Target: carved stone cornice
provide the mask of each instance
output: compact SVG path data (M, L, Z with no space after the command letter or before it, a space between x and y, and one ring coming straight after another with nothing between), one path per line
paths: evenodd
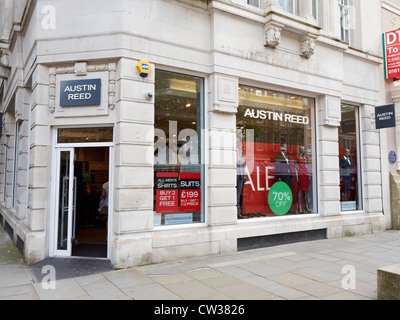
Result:
M49 81L49 91L50 95L49 112L54 113L56 109L56 79L57 75L74 74L78 76L82 76L89 73L102 72L108 71L108 105L109 109L113 110L116 105L116 63L112 63L93 65L89 65L85 62L79 62L72 66L56 67L50 68Z

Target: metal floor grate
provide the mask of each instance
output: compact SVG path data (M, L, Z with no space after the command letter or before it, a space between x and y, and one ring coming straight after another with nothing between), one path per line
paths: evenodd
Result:
M317 230L313 230L280 234L253 237L245 238L241 238L237 239L237 243L238 251L242 251L255 249L287 244L300 242L311 241L316 240L327 239L327 234L326 236L327 229L319 229Z

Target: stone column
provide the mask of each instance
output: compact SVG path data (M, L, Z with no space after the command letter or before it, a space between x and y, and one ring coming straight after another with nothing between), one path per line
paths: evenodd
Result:
M313 14L313 1L311 0L300 0L299 3L300 9L299 7L300 12L300 16L308 20L315 20Z
M50 183L49 177L51 165L51 148L49 118L49 69L41 65L37 65L32 75L32 97L30 107L30 138L29 145L30 149L29 164L29 181L28 196L27 219L27 227L31 232L26 236L25 243L25 255L28 263L33 263L43 259L48 255L45 243L46 239L46 218L51 209L48 203L50 191Z
M145 93L150 92L154 94L154 82L155 74L153 65L151 73L147 78L141 78L136 69L137 61L129 59L120 59L117 68L117 83L119 87L119 95L116 106L117 116L114 133L115 137L114 182L114 208L112 228L112 254L111 258L114 265L119 268L152 263L152 238L150 233L153 229L154 218L153 213L153 169L154 153L153 149L154 139L154 98L148 99Z
M391 90L391 94L392 100L395 105L396 125L396 135L395 139L396 143L396 152L398 156L398 157L396 165L398 173L400 173L400 156L399 158L400 152L400 86L396 86Z
M238 78L219 74L212 74L210 81L211 85L209 95L211 95L211 103L207 113L208 121L208 152L209 156L208 161L208 200L207 221L209 226L217 226L235 224L237 223L236 192L236 115L238 104ZM236 251L236 240L220 240L220 252L231 252Z
M374 111L375 107L370 105L364 105L361 109L361 116L360 123L362 123L362 129L361 136L362 134L361 161L363 165L363 170L362 174L365 179L363 182L363 186L364 210L370 214L373 213L382 213L381 167L380 154L381 156L380 147L379 132L375 129L374 116L375 112ZM373 222L372 228L378 227L379 224L374 225L374 220Z
M318 113L318 118L319 122L317 126L318 134L318 148L319 166L318 171L319 191L318 195L319 209L320 216L328 216L339 215L341 211L340 197L340 193L339 152L338 130L341 120L341 105L339 97L327 96L322 96L317 99L317 104L319 108ZM341 235L341 229L336 231L342 236ZM332 233L329 237L333 236Z
M7 151L5 154L5 168L2 190L4 190L4 203L5 207L10 208L12 199L12 190L13 168L14 146L15 122L15 113L10 111L6 111L3 115L3 134L4 144Z
M15 119L19 124L19 128L18 137L14 138L18 139L18 148L17 152L18 154L16 186L15 202L16 214L19 219L26 219L28 189L27 191L28 175L28 171L29 165L28 161L29 147L29 137L30 129L29 125L30 105L30 88L23 88L21 87L17 89L15 103Z
M3 0L3 8L4 12L2 15L3 18L4 16L4 20L2 24L3 28L0 35L0 40L4 40L8 42L10 35L11 30L13 26L13 0Z
M280 6L278 0L261 0L265 2L265 7L267 12L271 10L276 10L276 8L280 8Z

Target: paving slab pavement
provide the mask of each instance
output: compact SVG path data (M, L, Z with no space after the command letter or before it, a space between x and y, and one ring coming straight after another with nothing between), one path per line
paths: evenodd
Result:
M222 255L188 258L173 262L150 265L121 270L113 270L107 260L96 261L92 259L80 260L81 265L87 265L74 272L65 272L62 268L68 268L68 260L61 258L45 260L41 265L26 266L17 250L4 230L0 227L0 299L7 300L160 300L249 300L377 300L377 268L400 263L400 231L388 231L381 233L361 236L303 242ZM51 283L50 272L52 266L57 280ZM51 268L40 270L39 266Z

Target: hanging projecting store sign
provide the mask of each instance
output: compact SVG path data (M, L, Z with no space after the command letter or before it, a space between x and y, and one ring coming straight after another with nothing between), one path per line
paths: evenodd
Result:
M90 79L86 80L80 80L60 81L60 106L64 107L71 106L92 106L101 104L101 79Z
M376 129L381 129L394 127L396 126L395 111L395 105L393 104L388 104L390 105L379 106L375 108L375 115Z

